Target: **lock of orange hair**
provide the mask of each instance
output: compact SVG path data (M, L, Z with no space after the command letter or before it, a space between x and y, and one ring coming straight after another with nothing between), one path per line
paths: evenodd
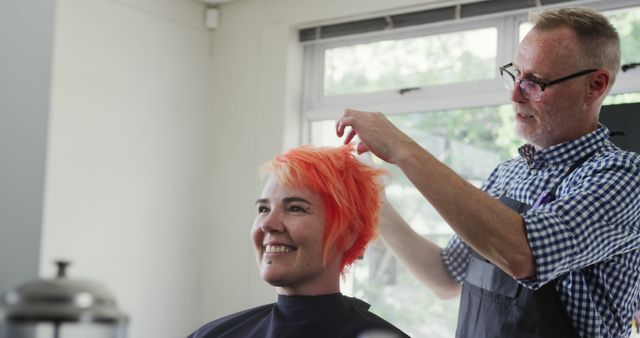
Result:
M295 187L306 187L322 196L325 209L325 228L323 238L323 261L326 266L326 260L330 247L345 252L341 261L342 272L358 258L363 255L368 243L375 238L381 204L382 180L380 176L388 174L385 170L374 168L356 159L352 144L338 147L323 147L303 146L292 149L278 156L263 165L261 172L263 176L273 176L283 183ZM347 241L356 234L356 239L349 248Z

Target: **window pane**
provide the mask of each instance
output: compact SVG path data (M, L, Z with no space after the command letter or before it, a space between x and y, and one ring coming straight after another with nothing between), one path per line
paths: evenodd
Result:
M311 122L310 127L311 131L310 140L311 143L317 146L338 146L342 144L342 139L339 139L336 135L336 120L324 120L322 121L317 121Z
M632 63L636 63L640 62L640 54L637 52L640 51L640 7L634 7L620 10L604 12L619 33L621 41L621 56L622 64Z
M444 84L482 79L490 79L495 77L495 60L497 45L497 28L487 28L397 40L389 40L329 49L325 50L324 85L324 95L347 94Z
M509 104L505 106L397 115L389 117L393 123L468 181L479 187L499 161L514 157L521 142L515 134L513 110ZM459 300L440 300L397 262L381 241L370 244L364 259L355 263L344 290L352 290L354 296L364 299L372 305L372 311L393 323L413 337L454 337ZM451 229L410 183L398 168L374 158L374 162L392 172L391 182L386 187L387 196L403 217L417 232L441 246L445 246L452 234ZM318 145L336 145L341 143L335 135L335 121L319 121L312 123L312 143Z
M532 29L533 25L531 22L524 22L519 25L519 41L523 41L522 40L527 33Z
M636 103L640 102L640 92L635 92L637 93L626 93L614 95L608 95L605 99L603 103L603 105L621 104Z

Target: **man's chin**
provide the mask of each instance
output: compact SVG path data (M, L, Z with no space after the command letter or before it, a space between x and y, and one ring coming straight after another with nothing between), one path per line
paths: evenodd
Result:
M521 130L519 127L517 130L517 135L522 139L528 144L536 146L538 142L536 135L533 131L527 130Z

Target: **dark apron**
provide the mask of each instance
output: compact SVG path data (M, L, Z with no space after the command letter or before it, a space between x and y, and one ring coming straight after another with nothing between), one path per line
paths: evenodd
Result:
M509 338L542 337L553 337L564 338L579 337L575 330L555 287L559 280L551 281L537 290L531 290L517 283L514 278L507 274L472 250L470 262L462 289L456 334L456 338L478 338L501 337ZM575 162L552 190L545 194L541 194L533 207L555 200L555 192L561 181L589 158L591 153ZM503 195L499 200L513 210L521 214L530 209L530 205L521 203Z

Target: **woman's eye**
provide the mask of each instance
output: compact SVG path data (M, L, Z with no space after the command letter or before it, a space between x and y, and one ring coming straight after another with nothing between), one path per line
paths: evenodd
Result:
M289 207L289 211L294 212L306 212L307 210L301 206L293 205Z
M265 213L269 211L269 208L268 208L264 206L258 206L258 213Z

